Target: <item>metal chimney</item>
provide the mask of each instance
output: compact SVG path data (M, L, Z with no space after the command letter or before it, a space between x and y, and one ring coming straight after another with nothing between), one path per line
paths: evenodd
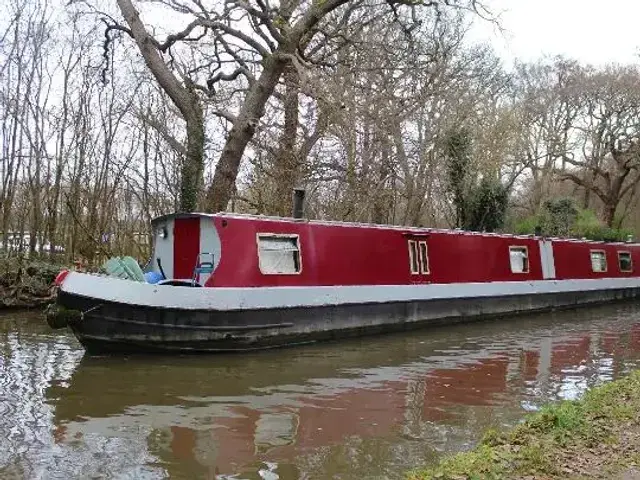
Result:
M294 188L293 193L293 218L303 218L304 205L305 189L301 188Z

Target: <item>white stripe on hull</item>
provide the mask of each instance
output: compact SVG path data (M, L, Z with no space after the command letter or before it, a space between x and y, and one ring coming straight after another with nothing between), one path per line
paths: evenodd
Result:
M374 303L422 301L430 300L518 295L529 295L632 288L640 288L640 277L573 280L547 280L512 282L466 283L414 285L335 286L273 287L230 287L198 288L154 285L109 277L71 272L61 287L62 291L95 299L150 307L192 310L246 310Z

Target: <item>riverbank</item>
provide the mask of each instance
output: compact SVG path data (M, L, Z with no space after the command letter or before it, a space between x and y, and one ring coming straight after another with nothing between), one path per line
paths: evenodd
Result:
M640 480L640 371L636 371L626 377L590 390L579 401L567 401L547 406L537 413L527 416L523 422L508 432L488 431L474 450L445 458L435 467L410 472L407 476L409 480L442 480L509 479L531 480L554 479L587 479Z
M0 256L0 310L35 308L43 307L53 300L53 282L62 266L53 262L37 259L30 259L20 256Z

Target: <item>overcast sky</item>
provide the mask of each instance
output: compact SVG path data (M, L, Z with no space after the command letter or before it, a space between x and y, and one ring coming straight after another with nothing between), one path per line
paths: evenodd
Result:
M554 55L561 54L578 60L584 63L601 64L612 62L627 63L640 63L640 29L637 25L640 18L640 0L483 0L494 12L501 12L501 25L507 30L502 34L486 22L479 22L473 29L473 39L490 41L496 50L508 63L515 58L527 61L535 60L544 55Z

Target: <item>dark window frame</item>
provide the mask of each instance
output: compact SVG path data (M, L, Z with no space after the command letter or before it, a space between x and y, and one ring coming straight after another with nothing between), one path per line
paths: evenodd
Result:
M631 273L634 271L633 268L633 260L632 256L631 251L622 250L618 251L617 250L618 263L619 271L623 273ZM629 269L623 269L622 267L621 260L621 256L623 255L628 255L629 267Z

